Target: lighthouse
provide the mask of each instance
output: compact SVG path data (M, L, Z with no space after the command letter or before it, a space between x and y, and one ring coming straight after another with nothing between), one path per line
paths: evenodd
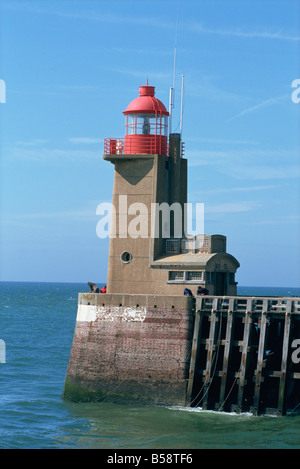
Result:
M147 84L139 87L139 95L132 100L124 111L124 136L119 138L105 138L103 160L113 166L113 182L111 230L109 244L107 294L85 293L79 294L79 299L76 326L64 389L64 399L79 400L136 400L162 404L185 405L191 401L194 374L192 346L199 322L195 314L195 305L206 297L185 295L186 288L196 296L200 286L211 295L236 295L235 273L240 264L234 257L226 252L226 237L221 235L190 234L186 233L187 177L187 165L180 133L168 133L168 113L164 105L155 95L155 88ZM211 332L209 336L209 345L217 333ZM211 311L215 302L212 296L207 296L208 301L214 301ZM215 332L215 318L212 323Z
M139 95L131 101L123 113L125 117L125 136L117 139L106 138L104 144L104 160L114 164L114 180L112 202L114 208L109 250L107 289L108 293L182 295L186 287L195 294L199 285L215 295L236 294L235 274L239 264L235 258L226 252L226 237L222 235L206 235L202 233L191 236L186 232L187 222L187 160L184 156L183 145L180 134L174 133L168 134L168 112L163 102L155 96L155 87L147 84L139 87Z
M172 133L168 135L168 114L162 102L155 97L155 89L147 84L139 88L139 96L132 101L125 110L125 136L117 139L105 139L104 160L114 165L113 205L109 251L107 293L79 293L76 326L67 370L63 394L64 400L85 401L142 402L165 405L194 406L221 411L284 414L289 409L294 412L299 405L299 374L296 369L294 342L300 329L300 298L237 297L235 275L239 262L226 251L226 239L225 235L188 234L186 229L187 179L187 160L184 156L180 134ZM194 296L183 294L188 289Z

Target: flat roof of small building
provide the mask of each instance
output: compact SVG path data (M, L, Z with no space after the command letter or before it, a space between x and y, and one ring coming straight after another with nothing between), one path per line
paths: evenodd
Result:
M232 262L237 269L240 265L236 258L230 254L226 253L181 253L179 254L173 254L165 255L154 261L149 265L153 268L158 268L162 267L169 268L206 268L212 260L218 260L225 259L230 262Z

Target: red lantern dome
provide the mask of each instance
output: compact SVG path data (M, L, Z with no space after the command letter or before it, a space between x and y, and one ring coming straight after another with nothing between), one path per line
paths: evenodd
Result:
M125 153L126 154L158 154L167 155L168 118L169 114L162 102L155 97L155 87L147 85L139 86L139 96L131 102L123 113L126 117Z
M139 97L135 99L128 105L127 109L123 112L125 115L133 113L139 113L143 112L148 113L159 113L165 115L169 115L163 103L155 97L155 87L147 85L139 86Z

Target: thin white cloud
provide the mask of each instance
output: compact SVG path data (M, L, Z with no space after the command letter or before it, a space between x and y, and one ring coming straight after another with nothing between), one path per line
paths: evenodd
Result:
M173 22L159 16L154 16L146 15L148 16L128 15L120 15L113 13L105 12L99 7L87 9L83 8L77 9L77 12L74 8L58 9L58 2L55 8L49 8L50 1L46 7L31 6L33 4L21 3L11 3L13 2L5 4L6 9L22 11L25 11L32 14L36 14L45 15L84 21L90 21L115 25L122 24L130 25L130 24L151 26L155 27L175 29Z
M203 151L193 150L185 152L189 161L189 165L190 171L194 171L194 167L208 166L212 166L217 169L218 173L221 173L236 179L259 180L273 180L295 179L300 177L299 150L291 151L278 149L278 150L251 149L251 150ZM202 175L200 171L199 177Z
M155 56L159 55L166 56L170 56L170 50L161 48L158 49L156 48L147 47L147 51L145 51L145 48L137 48L127 47L129 48L121 47L103 47L103 51L104 50L111 52L115 52L123 54L138 54L145 55L145 52L147 52L147 56L151 55L149 54L154 54Z
M272 219L265 218L257 220L251 220L251 225L280 225L282 226L288 223L289 224L295 225L296 228L300 220L300 216L296 215L297 216L290 216L278 215L274 218L270 218Z
M261 205L260 203L248 201L242 202L238 201L240 202L230 202L215 204L205 204L205 213L235 213L242 212L251 211L255 209Z
M49 142L49 140L41 139L31 139L33 140L25 141L17 141L16 144L17 145L28 147L29 146L35 146L47 143Z
M43 7L42 8L25 3L18 3L6 2L3 6L7 9L12 9L22 11L27 11L31 13L56 16L72 19L85 20L104 23L116 24L122 24L131 25L129 24L143 25L174 30L174 21L159 16L155 16L145 15L147 16L132 15L128 16L108 13L102 11L97 8L87 9L79 9L76 11L73 9L63 9ZM294 35L280 31L271 31L265 30L247 31L240 29L216 29L205 26L201 23L191 22L187 23L182 21L177 24L179 28L186 32L188 30L202 34L225 36L242 38L293 41L300 41L300 36L296 34Z
M67 211L63 211L49 212L46 210L43 212L37 212L24 214L24 213L6 216L1 217L1 221L5 222L22 221L38 220L51 219L60 219L69 220L73 219L76 220L84 218L91 218L91 217L95 218L95 211L89 210Z
M267 185L244 186L238 187L229 187L225 188L221 187L217 187L210 189L205 188L203 191L199 191L195 192L195 190L192 194L193 200L199 200L199 197L204 196L202 195L208 196L209 194L209 196L217 194L229 193L229 194L238 192L242 192L246 193L251 192L257 192L275 189L282 187L282 185L278 184L271 184Z
M245 115L250 113L255 112L263 108L276 104L280 103L280 102L285 100L290 99L290 95L287 94L276 97L273 97L268 99L261 102L256 105L248 107L229 119L228 119L227 123L233 120L241 117Z
M68 138L56 143L46 139L34 139L21 141L16 141L14 145L2 151L1 158L1 163L4 164L9 160L21 160L34 162L56 164L65 161L79 161L98 160L102 152L103 138L93 137L70 137ZM62 148L53 147L58 143Z
M231 161L234 154L234 152L229 150L225 151L213 150L204 151L206 150L196 150L190 149L192 150L186 150L186 156L189 161L189 167L208 165L213 165L217 163L217 162L221 162L229 158L229 161Z
M231 191L236 192L248 192L257 191L274 189L280 187L280 185L271 184L269 185L259 185L246 187L246 186L239 187L235 187L226 189L226 191L231 192Z
M205 143L219 144L240 145L259 145L260 142L256 141L247 140L243 140L235 139L237 140L228 139L210 138L189 136L188 141L192 143L194 142Z
M280 31L275 32L265 31L244 31L240 29L235 30L223 29L215 29L206 27L201 24L197 23L186 25L190 30L198 33L215 35L236 37L243 38L266 39L273 40L296 41L300 41L300 36L296 35L285 34Z
M140 69L123 68L119 67L105 67L105 69L111 72L115 73L124 74L130 76L132 76L138 78L142 78L146 81L148 75L149 81L149 82L153 80L160 80L169 79L170 77L170 73L162 72L151 72L151 75L147 72Z
M2 153L2 163L7 159L19 159L37 162L51 162L51 164L65 160L99 160L99 150L82 150L62 149L41 147L28 145L17 145L11 148L7 151Z
M234 178L243 179L269 180L274 179L296 179L300 177L300 165L298 164L288 165L282 165L275 167L271 165L261 165L255 166L247 165L234 166L230 168L230 173Z
M75 137L74 138L70 138L67 140L71 143L76 144L94 144L103 143L103 139L86 137Z
M196 150L192 149L186 151L186 156L189 160L189 166L217 165L227 166L231 169L239 164L247 165L247 164L260 166L269 162L271 167L273 167L275 162L280 164L284 160L286 168L292 163L299 161L299 149L292 151L281 149L276 150L259 148L251 149L246 149L237 150L239 149L216 150Z
M225 101L245 102L246 97L234 92L226 90L219 86L215 82L217 77L207 76L202 76L197 78L197 81L188 81L186 88L185 94L194 98L194 97L205 99L220 101L220 100Z
M71 93L82 93L97 96L105 96L105 93L107 93L107 89L103 86L86 84L82 85L74 84L66 84L68 85L60 84L43 85L39 84L32 84L32 88L21 89L13 88L10 89L10 93L18 95L30 95L53 96L57 96L61 97L63 96L67 96Z
M61 227L65 223L78 223L82 225L82 223L97 223L98 219L95 208L91 209L88 208L84 209L73 210L51 211L46 208L41 212L5 214L2 213L0 217L0 221L3 228L6 227L24 228L39 229L42 227L49 226ZM49 225L45 225L46 222Z

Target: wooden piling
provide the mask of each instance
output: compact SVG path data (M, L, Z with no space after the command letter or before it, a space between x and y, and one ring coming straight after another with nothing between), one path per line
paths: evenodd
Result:
M257 415L269 412L284 415L290 411L300 410L300 356L300 352L295 351L300 335L300 298L252 297L219 297L206 296L196 299L196 313L187 391L188 403L207 409L233 411L239 412L250 411Z
M266 328L268 320L265 311L263 311L260 318L260 323L259 327L260 331L259 340L258 354L257 361L257 366L255 372L255 382L254 401L252 409L253 413L256 415L260 412L260 400L261 384L263 381L262 372L264 364L265 343L266 341Z
M291 301L288 307L289 311L286 312L285 319L284 331L283 344L282 355L281 370L279 387L278 406L278 410L280 414L283 414L285 409L284 408L285 404L284 399L286 383L287 367L287 361L289 345L290 340L291 318Z
M187 402L189 403L191 402L193 385L194 384L195 370L197 354L199 348L198 344L199 336L199 332L201 321L202 315L201 311L197 310L196 309L195 316L195 320L193 338L191 354L189 373L189 376L187 392Z
M204 393L202 401L202 407L207 410L208 405L209 387L214 376L214 374L212 371L212 366L216 360L216 355L212 353L216 350L216 332L217 330L216 325L218 320L217 315L215 310L212 310L210 317L210 327L209 338L207 339L207 343L206 347L207 351L206 368L204 372Z
M245 378L247 370L249 345L251 327L252 323L252 319L250 313L250 311L246 311L244 319L244 327L243 340L241 348L241 359L240 368L236 375L238 379L238 390L237 405L235 410L240 413L243 409L243 398L244 392Z
M233 318L232 311L229 310L227 314L226 336L224 343L224 351L222 371L220 374L221 378L220 399L219 405L217 410L222 410L225 400L225 396L227 380L228 370L229 358L232 345Z

